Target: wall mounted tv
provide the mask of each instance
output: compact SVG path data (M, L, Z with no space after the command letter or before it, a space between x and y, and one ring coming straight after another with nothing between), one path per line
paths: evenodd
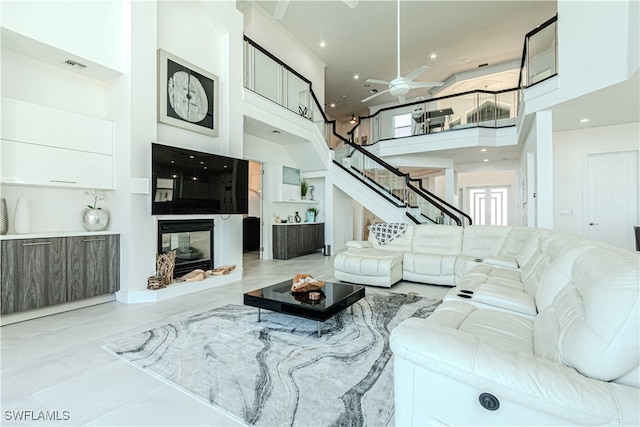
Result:
M248 214L248 161L229 157L152 143L152 215L208 214Z

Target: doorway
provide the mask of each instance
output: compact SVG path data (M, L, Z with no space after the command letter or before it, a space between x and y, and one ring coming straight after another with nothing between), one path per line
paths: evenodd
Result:
M250 160L249 165L249 178L248 215L243 220L243 252L257 254L261 260L263 256L263 235L264 217L263 212L264 208L263 197L263 179L264 164Z
M586 209L585 224L583 225L584 235L593 240L601 241L630 250L635 250L634 227L640 224L638 190L639 192L638 150L627 151L587 154L585 201Z
M507 226L510 222L510 198L511 187L507 186L488 186L486 187L474 187L468 188L469 211L474 225L494 225Z

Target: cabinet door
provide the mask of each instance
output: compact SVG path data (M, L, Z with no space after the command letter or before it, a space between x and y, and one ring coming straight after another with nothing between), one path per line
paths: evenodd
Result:
M100 235L94 236L71 237L67 238L67 301L73 301L111 293L119 290L119 235Z
M18 291L19 287L17 283L18 271L18 245L19 241L15 240L5 240L0 242L0 264L1 268L0 289L2 314L11 313L17 311Z
M107 155L24 143L12 141L0 140L0 147L2 152L1 167L2 172L1 179L2 183L65 187L77 187L103 189L113 189L113 163L111 155Z
M66 298L66 273L65 264L66 242L64 238L54 238L52 239L20 239L3 241L2 250L2 284L3 300L2 313L7 313L23 311L65 302Z

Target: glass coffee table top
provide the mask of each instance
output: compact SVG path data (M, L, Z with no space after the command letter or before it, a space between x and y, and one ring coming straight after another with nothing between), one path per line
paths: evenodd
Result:
M320 300L309 300L307 292L297 293L291 293L292 279L248 292L244 294L244 304L259 308L258 321L260 321L260 309L283 313L323 322L354 304L365 296L365 287L361 285L327 282L323 288L318 291L321 295ZM320 335L320 329L318 323L318 335Z

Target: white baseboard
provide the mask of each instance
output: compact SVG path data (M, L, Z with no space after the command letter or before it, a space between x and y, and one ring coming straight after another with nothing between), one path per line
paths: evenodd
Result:
M194 293L242 280L242 270L236 270L226 275L218 276L211 276L201 281L175 283L165 288L155 290L143 289L145 290L117 291L116 296L118 301L129 304L155 302L169 299Z
M0 326L3 326L33 319L47 316L100 304L117 300L114 294L107 294L77 301L69 302L41 308L21 312L5 314L0 317Z

